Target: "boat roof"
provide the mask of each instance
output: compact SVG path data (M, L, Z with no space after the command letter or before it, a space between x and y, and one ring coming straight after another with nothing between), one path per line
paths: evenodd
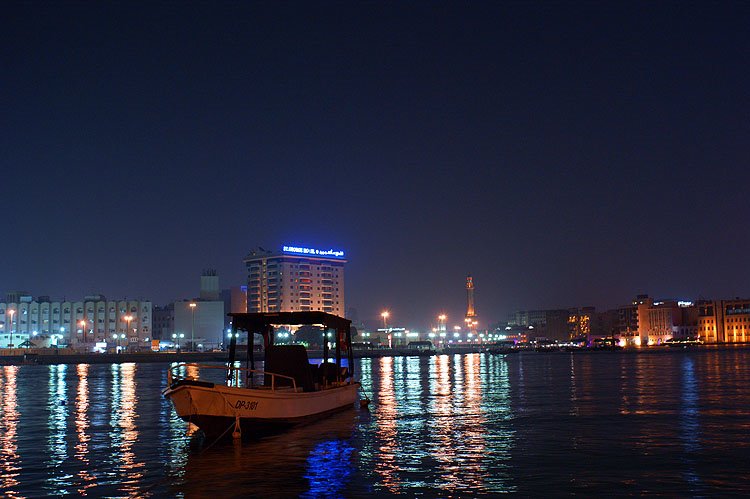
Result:
M321 311L305 311L303 312L278 312L256 313L231 313L227 314L232 318L232 327L241 330L257 332L263 331L267 326L274 325L317 325L333 329L341 329L348 328L351 324L351 320Z

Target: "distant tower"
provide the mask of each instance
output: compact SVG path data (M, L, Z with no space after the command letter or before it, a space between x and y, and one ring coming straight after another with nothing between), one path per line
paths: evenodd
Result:
M204 269L201 276L200 295L200 299L207 301L219 301L219 278L215 269Z
M467 300L467 310L465 318L465 321L468 329L472 331L476 330L476 316L474 302L474 286L472 276L468 275L466 280Z

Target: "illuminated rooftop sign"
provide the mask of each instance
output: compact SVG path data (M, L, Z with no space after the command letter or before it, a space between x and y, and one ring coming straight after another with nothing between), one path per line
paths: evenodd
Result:
M304 255L317 257L321 257L343 259L344 257L344 251L331 249L325 250L294 246L288 246L284 245L282 249L284 253L288 253L298 255Z

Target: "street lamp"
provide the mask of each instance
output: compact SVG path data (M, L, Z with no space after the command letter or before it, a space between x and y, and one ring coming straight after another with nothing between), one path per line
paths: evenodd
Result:
M176 342L177 346L177 351L180 351L180 339L185 337L183 333L176 334L178 333L173 333L172 336L173 340Z
M387 310L381 313L381 317L383 318L383 326L385 330L387 327L387 320L390 314Z
M86 332L85 330L86 322L85 320L81 320L79 323L80 327L81 325L82 335L82 340L85 344L86 342Z
M191 351L194 351L195 347L194 338L195 313L195 309L197 305L195 302L190 302L189 306L191 310L192 319L191 330Z
M13 319L15 312L16 311L12 309L7 312L10 314L10 333L9 348L13 348L14 347L13 342Z
M129 336L130 332L130 327L133 316L129 314L127 316L126 314L123 318L127 323L127 327L126 332ZM125 338L125 335L123 335L123 338Z
M438 316L439 324L439 329L442 330L440 331L445 330L445 323L447 318L446 314L441 314Z

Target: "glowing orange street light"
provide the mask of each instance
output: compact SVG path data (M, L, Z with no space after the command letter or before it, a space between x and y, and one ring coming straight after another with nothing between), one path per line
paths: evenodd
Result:
M122 318L127 322L127 327L126 334L129 335L130 333L130 329L131 321L133 320L133 316L131 315L126 315Z
M438 316L439 324L439 329L442 330L440 331L445 330L445 323L447 318L446 314L441 314Z
M383 326L385 330L387 327L387 320L389 316L390 315L388 311L384 311L381 314L382 319L383 317Z
M85 344L86 340L86 329L85 331L86 322L85 320L81 320L79 323L80 327L81 325L82 335L82 340Z

